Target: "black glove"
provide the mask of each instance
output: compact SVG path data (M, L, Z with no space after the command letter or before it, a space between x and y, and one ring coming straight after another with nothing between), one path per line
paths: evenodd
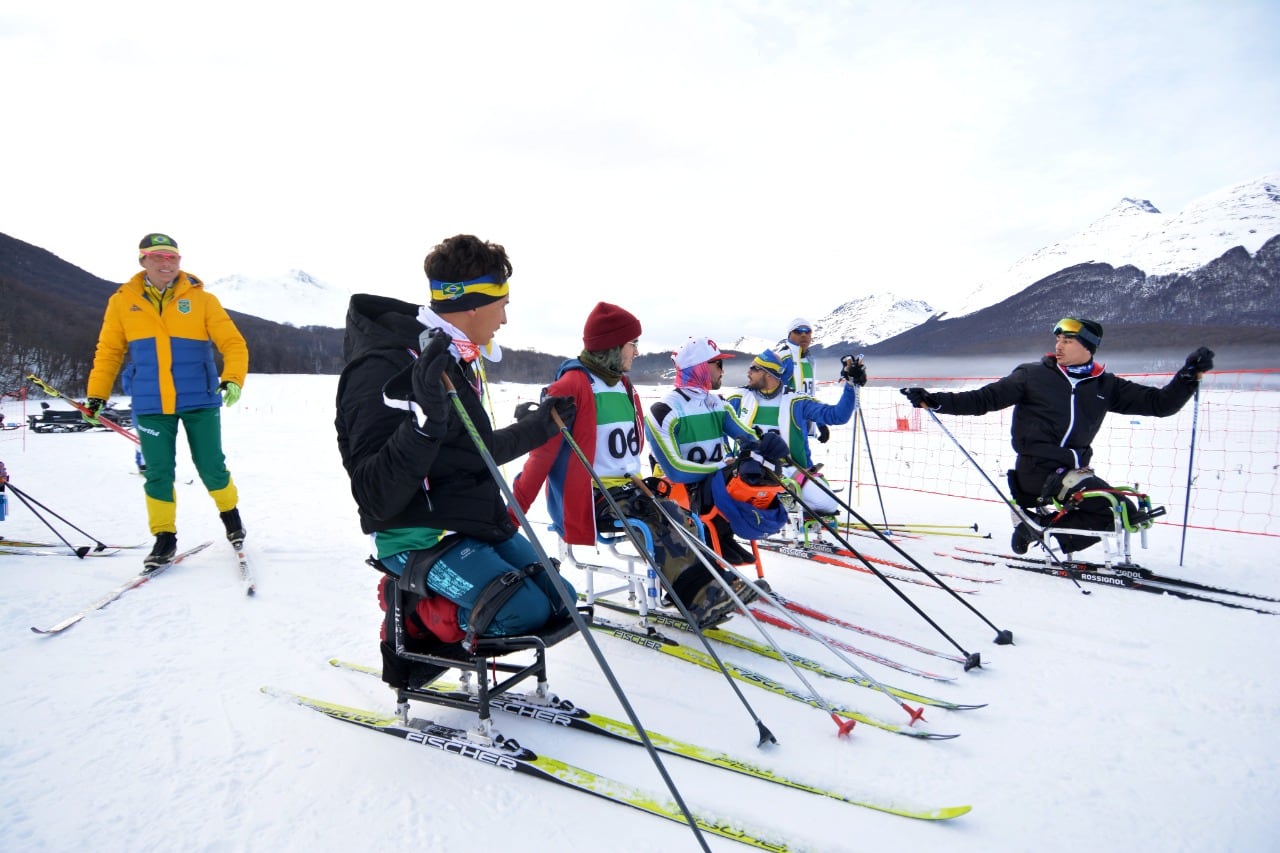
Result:
M1206 347L1200 347L1188 356L1184 365L1178 373L1178 378L1188 382L1199 381L1202 374L1213 369L1214 363L1214 352Z
M926 389L918 387L901 388L900 393L907 397L913 406L917 408L928 408L935 411L940 405L935 397L932 396Z
M778 433L772 432L767 432L761 438L758 444L753 451L767 461L774 461L787 458L791 453L786 441Z
M1063 485L1063 479L1068 469L1063 467L1059 467L1048 477L1042 487L1039 499L1039 504L1046 504L1055 498L1062 489Z
M540 403L532 401L525 401L517 405L514 411L514 419L517 421L523 420L524 418L537 413L540 407Z
M817 424L817 439L819 443L827 443L830 437L830 432L828 428L825 424Z
M557 413L566 427L571 427L576 413L576 400L570 396L550 396L543 400L538 410L538 417L544 421L548 431L548 437L559 434L560 428L552 418L552 412Z
M90 410L86 413L82 413L82 419L86 422L95 426L100 426L100 421L97 416L106 405L106 400L99 398L88 398L85 403L86 408Z
M433 439L442 439L447 433L450 411L448 395L443 383L446 369L453 358L449 351L452 337L441 329L429 329L420 337L421 354L413 366L411 376L413 401L420 411L419 420L419 432Z
M842 364L841 377L859 387L864 386L867 381L867 374L861 357L847 355L842 358L841 363Z

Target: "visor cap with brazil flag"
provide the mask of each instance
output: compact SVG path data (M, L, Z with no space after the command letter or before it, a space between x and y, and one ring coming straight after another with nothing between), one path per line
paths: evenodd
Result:
M150 233L143 237L139 244L139 259L146 255L159 252L179 255L180 253L177 243L170 236L160 233Z

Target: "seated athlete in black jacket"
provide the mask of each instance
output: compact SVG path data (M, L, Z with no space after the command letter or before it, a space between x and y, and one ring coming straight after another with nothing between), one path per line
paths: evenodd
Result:
M926 407L943 414L978 415L1013 406L1011 430L1013 448L1017 454L1014 481L1022 497L1063 500L1079 491L1111 488L1091 470L1092 443L1107 412L1163 417L1177 413L1194 394L1202 374L1213 368L1213 351L1200 346L1162 389L1119 378L1093 359L1103 335L1102 324L1089 319L1064 318L1054 326L1055 350L1038 361L1019 365L1007 377L966 393L930 392L922 388L900 389L916 408ZM1055 526L1094 530L1109 530L1113 524L1109 501L1099 498L1073 503L1071 510L1055 521ZM1100 541L1097 537L1057 535L1059 546L1066 552L1080 551ZM1037 537L1023 522L1014 530L1012 548L1022 554Z
M344 346L347 363L338 384L336 425L340 450L358 508L363 532L371 534L376 558L397 578L410 570L424 572L427 594L406 609L405 625L409 638L429 644L458 642L471 625L472 610L486 585L509 572L537 565L536 553L511 520L499 489L445 391L446 376L497 465L516 459L559 433L550 412L572 422L572 398L551 398L510 426L494 430L482 404L483 387L474 363L480 356L496 362L502 356L492 336L505 323L511 265L502 246L459 234L436 246L424 260L432 297L427 307L375 295L354 295L349 306ZM552 580L536 568L478 632L482 637L532 633L567 612ZM411 675L389 647L383 626L384 680L402 682Z

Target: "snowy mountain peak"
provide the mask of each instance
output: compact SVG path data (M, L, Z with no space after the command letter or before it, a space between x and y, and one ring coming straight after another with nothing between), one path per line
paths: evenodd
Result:
M952 316L964 316L1000 302L1055 272L1083 263L1106 263L1115 267L1132 265L1153 276L1188 272L1213 261L1233 247L1241 246L1253 254L1269 239L1280 233L1280 173L1273 173L1197 198L1176 215L1164 214L1148 200L1124 197L1112 210L1075 235L1025 256L1004 272L980 284L953 312Z
M1121 206L1130 206L1144 212L1159 214L1161 211L1153 205L1150 201L1142 199L1137 199L1125 197L1121 201Z
M285 274L272 277L252 277L238 274L221 278L209 285L209 290L217 296L226 309L297 327L310 326L322 326L340 328L344 325L350 292L320 280L302 270L294 269Z
M754 336L745 336L728 345L727 349L734 351L746 353L757 354L774 347L778 341Z
M844 303L816 323L813 345L826 347L844 342L866 346L897 335L924 322L934 313L934 308L922 300L902 298L895 294L881 292L858 298Z
M903 298L891 293L877 293L845 302L815 322L812 346L823 348L843 344L867 346L897 335L924 322L934 313L934 309L925 301ZM737 351L759 353L765 349L774 347L782 337L781 332L778 339L771 340L750 336L738 339L729 348Z

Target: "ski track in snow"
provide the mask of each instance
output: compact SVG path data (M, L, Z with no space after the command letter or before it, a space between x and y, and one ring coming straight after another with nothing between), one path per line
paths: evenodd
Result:
M383 850L392 843L424 850L464 850L499 843L533 851L579 849L658 851L695 849L688 829L604 801L363 731L258 692L266 684L349 705L391 712L394 696L376 679L331 668L328 658L378 663L376 585L330 425L336 377L252 375L240 404L224 413L225 444L255 559L259 594L246 598L211 501L199 484L178 487L180 548L213 538L216 545L97 612L59 637L36 637L27 628L55 622L135 572L146 549L94 560L0 556L0 651L4 659L0 712L0 850ZM743 694L781 743L757 750L755 726L720 675L595 635L645 726L863 799L923 806L973 804L972 813L944 824L913 821L782 789L670 757L664 762L690 806L787 837L797 847L814 850L1260 851L1273 849L1280 826L1280 709L1274 649L1280 644L1280 618L1096 585L1086 598L1066 580L946 560L932 551L977 540L930 537L902 545L929 568L1003 578L967 599L999 627L1013 630L1016 646L996 647L990 628L944 592L908 585L901 587L985 666L966 675L954 664L830 626L818 626L838 639L959 680L944 685L853 658L866 671L892 685L989 708L960 712L926 709L929 729L962 734L951 742L921 742L858 725L850 739L838 739L826 714L740 683ZM140 542L149 539L132 446L108 432L4 438L0 451L15 483L103 541ZM767 577L785 595L939 650L955 649L871 576L764 552ZM1167 573L1276 596L1280 590L1266 538L1189 531L1185 567L1178 568L1178 526L1162 525L1137 560ZM495 714L499 729L530 747L662 794L662 782L643 749ZM607 717L626 718L580 637L548 653L552 689ZM884 493L890 517L979 525L997 551L1007 546L1008 514L988 503ZM828 699L894 721L906 719L882 694L804 673ZM719 645L717 653L790 685L800 684L785 665ZM51 534L13 499L3 535L44 540ZM504 425L516 400L537 397L537 386L497 385L492 406ZM840 662L796 633L773 630L779 644L837 668ZM474 715L418 705L416 714L464 727ZM852 544L874 556L896 557L880 542L858 538ZM529 513L541 533L548 518L540 502ZM878 518L879 506L864 491L862 514ZM713 851L746 849L708 836ZM755 635L741 616L728 627ZM831 442L850 441L847 426ZM660 389L640 389L648 403Z

